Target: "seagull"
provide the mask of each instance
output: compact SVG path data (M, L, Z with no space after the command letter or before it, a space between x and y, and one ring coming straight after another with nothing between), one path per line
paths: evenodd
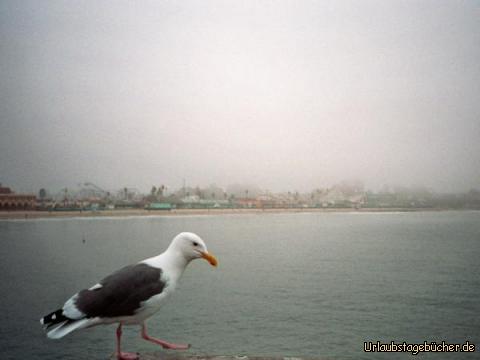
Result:
M166 300L174 291L179 280L190 261L200 258L207 260L212 266L217 266L218 262L214 255L209 253L204 242L198 235L188 232L182 232L175 237L165 252L157 256L146 259L136 264L127 266L113 273L88 289L81 290L66 301L63 307L43 317L40 321L47 333L47 338L58 339L74 331L98 325L118 323L116 331L116 355L118 360L133 360L138 359L138 354L121 351L122 325L141 325L141 338L159 345L166 349L179 350L189 349L190 345L186 344L175 344L149 336L146 329L145 320L157 312Z

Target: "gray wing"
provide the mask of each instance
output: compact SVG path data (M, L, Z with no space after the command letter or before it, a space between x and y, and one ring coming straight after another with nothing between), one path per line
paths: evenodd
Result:
M75 306L80 311L88 318L97 317L117 317L134 315L136 311L141 307L141 303L153 296L161 293L166 286L166 282L161 280L162 270L142 263L141 264L131 265L123 268L100 281L100 286L96 286L90 289L86 289L79 292L75 300Z

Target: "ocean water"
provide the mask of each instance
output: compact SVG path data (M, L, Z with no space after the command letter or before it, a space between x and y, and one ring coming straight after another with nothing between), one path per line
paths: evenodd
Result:
M192 343L191 354L299 356L338 359L470 359L479 358L480 332L480 212L414 212L410 213L305 213L123 218L84 218L40 220L0 221L0 353L4 359L106 359L114 350L114 325L98 327L74 333L58 341L46 339L39 321L40 317L58 308L74 293L93 284L116 269L162 252L176 234L182 231L192 231L199 234L219 260L219 268L214 268L202 259L191 263L175 293L164 307L147 322L150 334L174 342ZM435 353L415 355L408 353L364 353L365 341L421 343L425 341L463 344L467 341L476 345L477 353ZM126 327L124 333L123 347L126 351L155 352L158 347L140 339L138 327Z

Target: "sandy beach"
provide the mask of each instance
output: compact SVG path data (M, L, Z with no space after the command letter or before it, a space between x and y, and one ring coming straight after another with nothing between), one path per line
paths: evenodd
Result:
M278 208L274 209L189 209L161 210L129 209L104 210L98 211L0 211L0 220L4 219L37 219L87 217L119 217L142 216L181 216L204 215L223 215L256 214L287 213L330 213L347 212L351 213L380 212L397 212L430 211L443 211L449 209L435 208L364 208L360 209L348 208Z

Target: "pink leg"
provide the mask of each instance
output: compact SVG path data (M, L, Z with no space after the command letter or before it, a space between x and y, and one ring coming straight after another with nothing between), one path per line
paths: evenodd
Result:
M117 360L138 360L139 358L138 354L132 353L121 352L121 344L122 328L122 324L120 323L116 331L116 335L117 341L116 348Z
M141 334L142 338L146 340L162 346L164 349L179 350L185 350L189 348L191 344L175 344L151 337L147 334L146 329L145 323L142 323L142 327Z

